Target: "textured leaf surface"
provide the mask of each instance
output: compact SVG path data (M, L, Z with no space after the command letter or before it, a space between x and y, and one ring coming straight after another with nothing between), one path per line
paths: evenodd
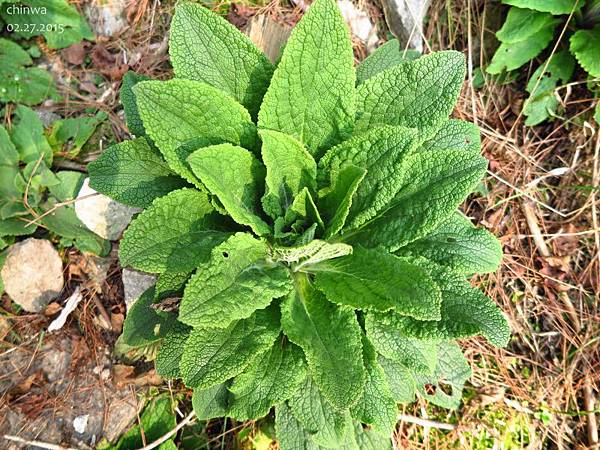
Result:
M392 450L393 448L391 438L383 436L372 429L365 429L359 424L355 424L355 436L358 447L361 450Z
M367 338L363 336L363 354L365 367L366 379L364 390L356 405L351 408L352 417L362 422L373 426L374 429L385 436L391 436L397 420L397 406L393 396L385 374L382 368L377 361L377 353Z
M209 261L199 267L186 286L180 308L179 320L194 327L228 327L232 321L249 317L254 311L267 307L273 299L286 295L293 287L288 270L282 266L265 263L268 249L266 243L257 240L248 234L238 233L215 248Z
M479 155L467 153L460 150L432 150L415 153L407 158L403 170L403 186L393 200L375 217L357 230L349 233L345 239L350 243L356 242L369 247L383 246L392 251L426 235L433 230L445 219L453 213L482 177L487 166L487 160Z
M471 376L471 370L468 362L463 355L461 349L456 343L450 342L440 342L438 353L439 358L433 375L419 373L415 373L415 379L420 395L435 404L444 408L455 409L459 406L465 381ZM435 389L435 394L427 393L431 388ZM446 390L450 390L450 392L443 392ZM429 389L425 389L427 384Z
M366 315L365 325L366 333L370 341L379 353L385 357L401 364L410 369L430 373L434 371L437 359L437 349L439 340L426 340L413 338L400 327L391 327L386 319L390 314L385 315L380 313L370 313ZM403 317L394 315L394 317Z
M288 403L293 415L300 423L311 435L311 440L324 447L331 448L338 448L344 445L347 441L352 429L352 420L348 411L338 411L325 399L314 382L309 377L298 390L290 399Z
M164 272L158 275L155 287L155 297L158 299L163 299L169 297L173 297L178 295L182 292L185 285L192 273L191 269L190 271L178 272Z
M308 188L303 188L295 198L290 207L287 211L285 217L285 223L290 224L295 232L299 232L309 228L310 226L314 225L322 229L324 228L324 224L313 198L313 197Z
M188 157L188 161L194 173L211 192L216 195L221 203L234 220L240 224L250 226L254 232L260 235L269 234L271 228L259 217L260 201L263 191L262 185L265 175L265 167L248 150L229 144L221 144L203 148L194 152Z
M583 5L585 3L577 0L502 0L502 3L522 8L544 12L549 12L556 15L561 14L567 14L580 9Z
M329 174L330 180L320 180L334 182L338 177L341 170L350 165L366 169L366 174L359 185L353 197L345 228L349 229L356 228L377 214L395 195L401 187L402 179L399 175L404 157L414 149L417 134L415 130L399 127L384 126L386 127L376 127L345 142L329 150L319 162L319 174Z
M139 82L149 80L149 77L138 74L132 71L128 71L123 77L121 87L119 92L121 104L123 105L127 126L130 133L138 137L143 136L146 134L139 112L135 95L132 88Z
M144 292L137 301L133 304L128 313L123 326L123 332L121 338L126 345L134 347L143 346L157 341L176 323L176 319L174 315L159 315L150 306L154 301L154 288L152 287Z
M393 313L379 314L376 322L382 327L386 327L391 332L421 339L455 339L480 334L484 336L494 345L500 347L507 345L510 335L510 329L506 320L502 313L495 303L478 289L471 286L463 277L448 270L433 266L432 275L442 291L441 321L420 321Z
M367 249L357 246L351 255L323 262L308 269L315 274L315 285L325 293L329 301L359 309L386 311L393 309L399 313L426 320L438 320L440 316L441 291L426 271L405 258L399 258L379 249Z
M486 273L495 271L499 266L502 256L502 248L498 239L485 229L474 227L470 221L458 212L449 217L435 230L423 238L413 242L402 248L395 254L402 256L421 256L447 267L460 274Z
M591 76L596 78L600 77L600 25L596 25L592 30L579 30L571 37L570 44L571 51L575 56L580 64Z
M187 166L186 159L191 152L203 145L227 142L253 149L256 139L256 131L248 112L225 93L209 85L195 81L175 79L167 81L146 81L136 84L133 89L141 119L148 134L160 150L170 167L189 182L197 183L197 179ZM193 140L199 145L189 147L184 145Z
M341 307L328 302L323 295L310 286L307 279L299 277L297 291L288 295L282 304L282 326L289 339L303 349L308 363L309 371L314 381L328 401L338 409L346 409L358 400L364 381L364 369L361 359L356 355L361 355L362 348L360 335L361 331L353 310L348 307Z
M328 238L340 232L345 223L351 207L353 197L357 190L360 184L367 174L367 170L353 165L347 165L339 171L330 188L326 188L320 192L319 205L323 213L323 217L327 224L326 228L325 237Z
M502 43L496 51L489 66L487 67L486 71L491 74L498 74L504 71L509 71L514 70L522 66L540 54L548 45L553 39L556 22L550 22L550 24L540 30L534 35L524 40L512 44Z
M221 230L220 219L211 206L207 195L193 189L180 189L155 200L151 206L130 223L121 242L119 254L122 266L128 266L148 272L185 271L193 269L199 264L209 258L211 250L226 239L230 234Z
M455 119L449 119L443 123L433 136L421 144L418 151L427 150L461 150L467 152L478 154L480 150L480 132L478 127L473 123Z
M279 442L279 448L282 450L323 450L326 448L319 445L312 440L311 435L292 414L291 410L287 404L283 403L277 406L276 411L275 426L277 438ZM345 446L336 447L340 450L363 450L358 447L353 435L349 433L349 441Z
M5 220L0 219L0 236L18 236L29 235L34 233L37 228L37 224L32 224L28 225L29 220L25 218L20 218L16 217L14 218L3 219Z
M263 310L258 310L251 317L232 323L228 328L197 328L193 329L186 343L180 364L180 368L183 380L187 386L202 389L218 384L242 372L257 356L266 351L272 346L280 331L279 314L275 305Z
M316 189L316 164L313 158L297 140L285 134L270 130L261 130L259 134L262 140L262 159L266 167L266 193L262 200L264 210L274 219L283 215L293 201L296 195L305 187L314 193Z
M231 399L231 394L228 389L230 382L229 381L203 389L193 389L192 404L195 413L199 420L204 420L226 416L229 414L229 406Z
M184 187L187 183L172 171L162 157L159 151L154 148L143 137L134 140L126 141L110 147L102 153L100 157L88 165L88 170L90 174L90 187L124 204L145 208L149 206L155 198L161 197L174 190Z
M182 3L176 7L170 31L170 45L169 52L176 77L204 82L229 94L248 109L254 118L256 116L263 96L267 89L274 67L264 54L254 46L251 40L223 18L198 4Z
M11 140L18 151L22 162L27 164L37 162L39 158L43 156L43 161L47 167L51 167L53 158L52 150L44 134L44 126L35 112L31 109L22 105L18 105L15 110L15 114L18 121L13 125L11 133Z
M397 125L422 129L434 126L446 119L454 107L465 75L465 59L461 53L453 51L435 53L398 65L371 78L357 88L357 115L356 130L365 131L378 124Z
M392 39L379 47L368 56L356 69L357 86L377 74L385 70L393 67L407 61L413 60L421 56L420 52L413 50L404 50L397 39Z
M340 142L351 133L355 112L353 52L347 28L340 11L333 0L316 0L309 8L291 34L263 101L259 115L259 126L280 131L290 135L304 143L311 154L320 156L325 149Z
M541 30L546 27L554 21L552 14L515 7L509 9L504 23L500 29L495 35L502 43L513 44L530 38Z
M306 365L303 354L300 348L290 343L285 344L276 341L270 350L256 358L244 372L236 377L229 389L233 396L233 402L229 411L232 416L239 420L247 420L262 417L267 414L272 406L290 398L301 385L306 376Z
M316 239L305 245L294 247L275 247L274 254L277 260L293 265L293 270L298 271L303 267L310 266L317 263L347 255L352 253L352 247L346 244L338 243L331 243L321 240Z
M155 363L156 372L163 378L177 378L181 377L179 365L184 349L185 344L189 336L191 328L179 322L175 322L164 335Z
M378 361L384 372L388 382L394 400L399 403L411 403L415 401L416 385L413 375L407 368L400 363L379 355Z

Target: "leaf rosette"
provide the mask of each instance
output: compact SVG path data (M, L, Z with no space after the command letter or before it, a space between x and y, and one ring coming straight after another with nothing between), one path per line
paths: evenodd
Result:
M493 345L506 345L510 335L505 318L492 301L468 283L468 275L496 270L501 257L500 243L487 231L476 228L456 210L484 175L488 162L479 155L479 131L473 124L449 118L464 79L464 56L452 50L415 58L389 57L391 46L365 60L356 70L348 31L334 0L316 0L293 31L279 62L274 66L241 32L215 14L195 4L179 4L171 26L170 55L176 78L166 81L151 81L130 73L123 82L122 99L134 140L115 145L89 166L92 187L124 203L145 208L126 230L119 250L122 265L159 274L156 286L144 294L127 314L122 341L133 347L157 345L156 370L165 377L180 378L194 390L193 405L200 419L227 416L242 420L264 417L274 408L280 448L390 448L399 402L413 402L417 393L442 406L456 408L470 370L454 339L483 334ZM175 298L181 299L176 312L162 307ZM425 385L439 386L434 394Z

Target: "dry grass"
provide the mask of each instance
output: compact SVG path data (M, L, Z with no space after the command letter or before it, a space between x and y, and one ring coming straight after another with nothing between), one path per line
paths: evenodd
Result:
M515 83L503 86L487 81L483 89L475 90L466 82L456 113L457 117L476 122L482 130L482 152L491 161L485 185L489 191L486 196L473 196L464 211L501 238L505 256L499 272L475 280L500 305L510 320L514 335L508 349L495 349L479 339L465 341L463 347L473 366L472 391L466 398L464 406L448 419L458 423L457 429L449 434L404 426L399 429L398 440L402 448L596 448L598 443L595 399L600 378L600 316L598 295L600 291L600 245L596 192L598 188L600 137L598 126L589 119L595 99L576 82L559 90L565 110L564 118L533 128L525 127L520 112L524 97L524 84L535 68L529 67L526 74ZM425 33L432 50L453 48L465 52L474 67L489 60L493 52L493 34L502 15L498 3L472 0L432 1L429 24ZM414 414L424 414L429 411L422 405L417 405Z

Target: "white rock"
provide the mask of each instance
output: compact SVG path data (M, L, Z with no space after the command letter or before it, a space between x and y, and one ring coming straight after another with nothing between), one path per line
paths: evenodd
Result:
M6 293L27 312L40 312L45 308L49 301L57 297L64 286L61 257L49 241L32 238L29 238L10 247L4 264L0 273L3 281Z
M383 7L386 20L391 32L396 36L404 48L408 43L408 48L423 52L423 22L431 0L382 0Z
M89 418L89 414L78 416L73 420L73 426L76 432L80 434L83 434L86 430Z
M135 301L149 288L156 283L156 275L134 270L126 268L122 272L122 280L124 288L124 294L127 311L128 311Z
M338 5L345 20L350 28L352 34L363 42L367 46L367 50L370 52L376 48L378 42L377 28L371 21L368 14L364 11L356 7L356 6L351 0L338 0Z
M85 10L86 15L95 33L107 36L112 36L123 30L127 25L124 14L128 4L128 0L107 0L99 2L92 2Z
M132 216L141 211L141 209L128 206L115 201L89 187L89 178L86 178L78 195L75 204L75 211L77 216L91 231L104 238L110 240L114 240L118 239L131 220Z

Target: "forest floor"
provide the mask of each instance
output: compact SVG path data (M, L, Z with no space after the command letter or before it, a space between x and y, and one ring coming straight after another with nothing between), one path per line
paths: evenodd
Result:
M501 85L483 78L477 68L490 60L494 49L494 33L499 27L506 8L491 0L432 0L424 33L426 50L456 49L468 55L469 69L455 117L475 122L481 128L482 152L491 162L483 185L464 206L464 212L501 239L505 255L499 271L473 280L504 309L514 333L507 349L493 348L480 338L461 342L474 369L461 407L452 413L427 404L423 399L401 412L433 421L429 427L400 421L395 436L398 449L489 449L591 448L598 435L597 420L600 409L596 401L600 379L600 240L598 191L600 176L600 129L589 117L596 100L577 82L559 89L564 115L538 127L525 127L520 112L528 73L523 73L514 81ZM74 436L65 436L65 428L83 411L88 413L88 434L110 428L114 433L123 432L132 416L139 418L141 399L159 390L190 400L181 386L162 383L148 364L129 365L113 357L113 347L121 329L125 308L115 243L105 276L98 278L95 262L73 250L63 251L67 286L56 304L68 297L79 284L85 297L60 333L45 334L53 310L46 310L46 314L19 314L5 295L0 303L0 431L52 443L56 437L75 446ZM125 13L129 24L118 34L86 44L76 52L47 52L46 56L56 77L60 79L63 99L48 106L62 117L74 116L91 107L108 113L109 123L101 129L97 147L78 162L83 166L110 144L128 138L118 97L119 81L127 68L162 80L171 76L167 50L168 28L174 2L133 1ZM275 2L264 5L244 4L213 5L242 30L253 15L266 14L284 26L291 26L301 17L304 3L291 7ZM205 448L258 448L251 438L257 434L255 424L215 421L203 425ZM361 0L360 5L378 26L380 39L385 40L386 26L379 5ZM357 61L366 55L365 45L356 40ZM0 448L12 448L10 441L0 441ZM450 425L451 431L436 426L436 422Z

